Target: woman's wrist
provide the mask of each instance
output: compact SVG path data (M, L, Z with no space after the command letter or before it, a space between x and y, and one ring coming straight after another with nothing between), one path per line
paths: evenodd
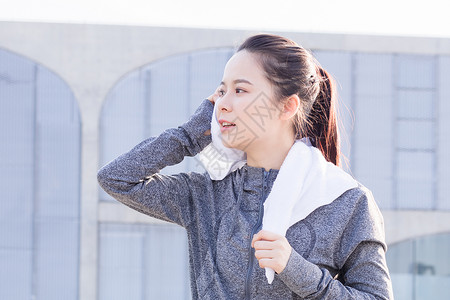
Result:
M277 275L279 279L283 281L292 291L299 295L304 297L311 294L315 293L317 290L317 285L323 276L322 271L318 266L310 262L305 259L297 252L292 247L292 251L285 268Z
M207 99L204 99L189 120L180 126L179 127L185 130L190 138L198 147L197 152L199 152L205 147L212 142L211 133L210 134L211 126L211 121L214 105L212 102Z

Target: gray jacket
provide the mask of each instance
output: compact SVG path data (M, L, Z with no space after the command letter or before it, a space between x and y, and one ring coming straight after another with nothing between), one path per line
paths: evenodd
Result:
M147 139L103 167L98 173L98 180L102 188L117 200L142 213L183 226L188 234L192 299L393 299L391 283L385 259L384 225L382 216L369 190L361 185L344 193L330 204L318 208L303 220L288 228L286 237L293 249L292 253L284 270L275 276L273 283L269 285L251 247L251 237L261 229L263 203L268 195L277 176L279 170L266 171L262 168L245 165L219 181L212 181L206 172L202 173L191 172L168 175L158 173L162 168L179 163L187 156L194 156L211 142L211 136L203 134L209 128L214 105L206 98L187 122L177 128L167 129L158 136Z

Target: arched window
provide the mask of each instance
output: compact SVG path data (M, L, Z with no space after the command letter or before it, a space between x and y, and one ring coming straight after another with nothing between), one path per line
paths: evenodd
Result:
M100 119L100 167L131 148L146 138L158 135L168 128L175 128L187 121L204 99L213 93L221 81L225 64L234 52L231 48L198 51L169 57L144 66L124 76L112 89L105 100ZM99 278L99 299L111 300L113 295L117 299L190 299L190 294L186 232L180 227L174 225L151 221L150 216L148 224L110 223L100 225ZM164 168L161 172L167 174L191 171L203 171L201 166L193 157L186 157L180 164ZM99 195L100 201L115 201L101 190Z
M440 233L442 234L429 235L397 243L390 246L387 252L387 260L393 284L395 300L448 299L450 294L449 290L450 286L450 233Z
M2 194L0 205L0 299L78 299L79 237L80 161L80 132L81 126L78 108L72 92L66 83L57 75L35 62L6 50L0 48L0 187Z

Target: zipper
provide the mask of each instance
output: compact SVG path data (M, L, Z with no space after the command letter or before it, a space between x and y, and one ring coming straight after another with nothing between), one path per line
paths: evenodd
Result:
M265 193L266 186L267 188L266 182L270 172L263 169L264 173L262 193L261 202L260 200L258 218L256 224L253 226L250 238L249 249L249 262L246 279L245 280L245 299L250 299L250 281L253 269L253 265L254 259L256 259L254 255L254 250L251 246L251 241L253 237L253 236L261 225L262 224L263 210L264 212L263 205Z

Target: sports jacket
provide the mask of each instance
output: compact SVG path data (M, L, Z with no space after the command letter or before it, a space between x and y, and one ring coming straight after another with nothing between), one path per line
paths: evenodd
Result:
M186 229L188 237L192 299L199 299L340 299L393 299L391 281L386 264L383 219L370 191L362 185L346 192L329 204L318 208L304 219L291 226L286 233L286 237L293 249L285 269L280 274L276 274L273 283L269 286L263 269L259 267L251 242L253 235L261 229L264 201L270 192L279 170L273 169L266 171L262 168L245 165L219 181L212 181L207 173L187 172L171 175L159 174L160 170L167 166L179 163L187 156L194 156L211 142L211 136L203 134L209 129L214 105L206 98L188 121L177 128L167 129L158 136L146 139L99 170L98 180L102 188L114 198L135 210L153 217L178 224Z

